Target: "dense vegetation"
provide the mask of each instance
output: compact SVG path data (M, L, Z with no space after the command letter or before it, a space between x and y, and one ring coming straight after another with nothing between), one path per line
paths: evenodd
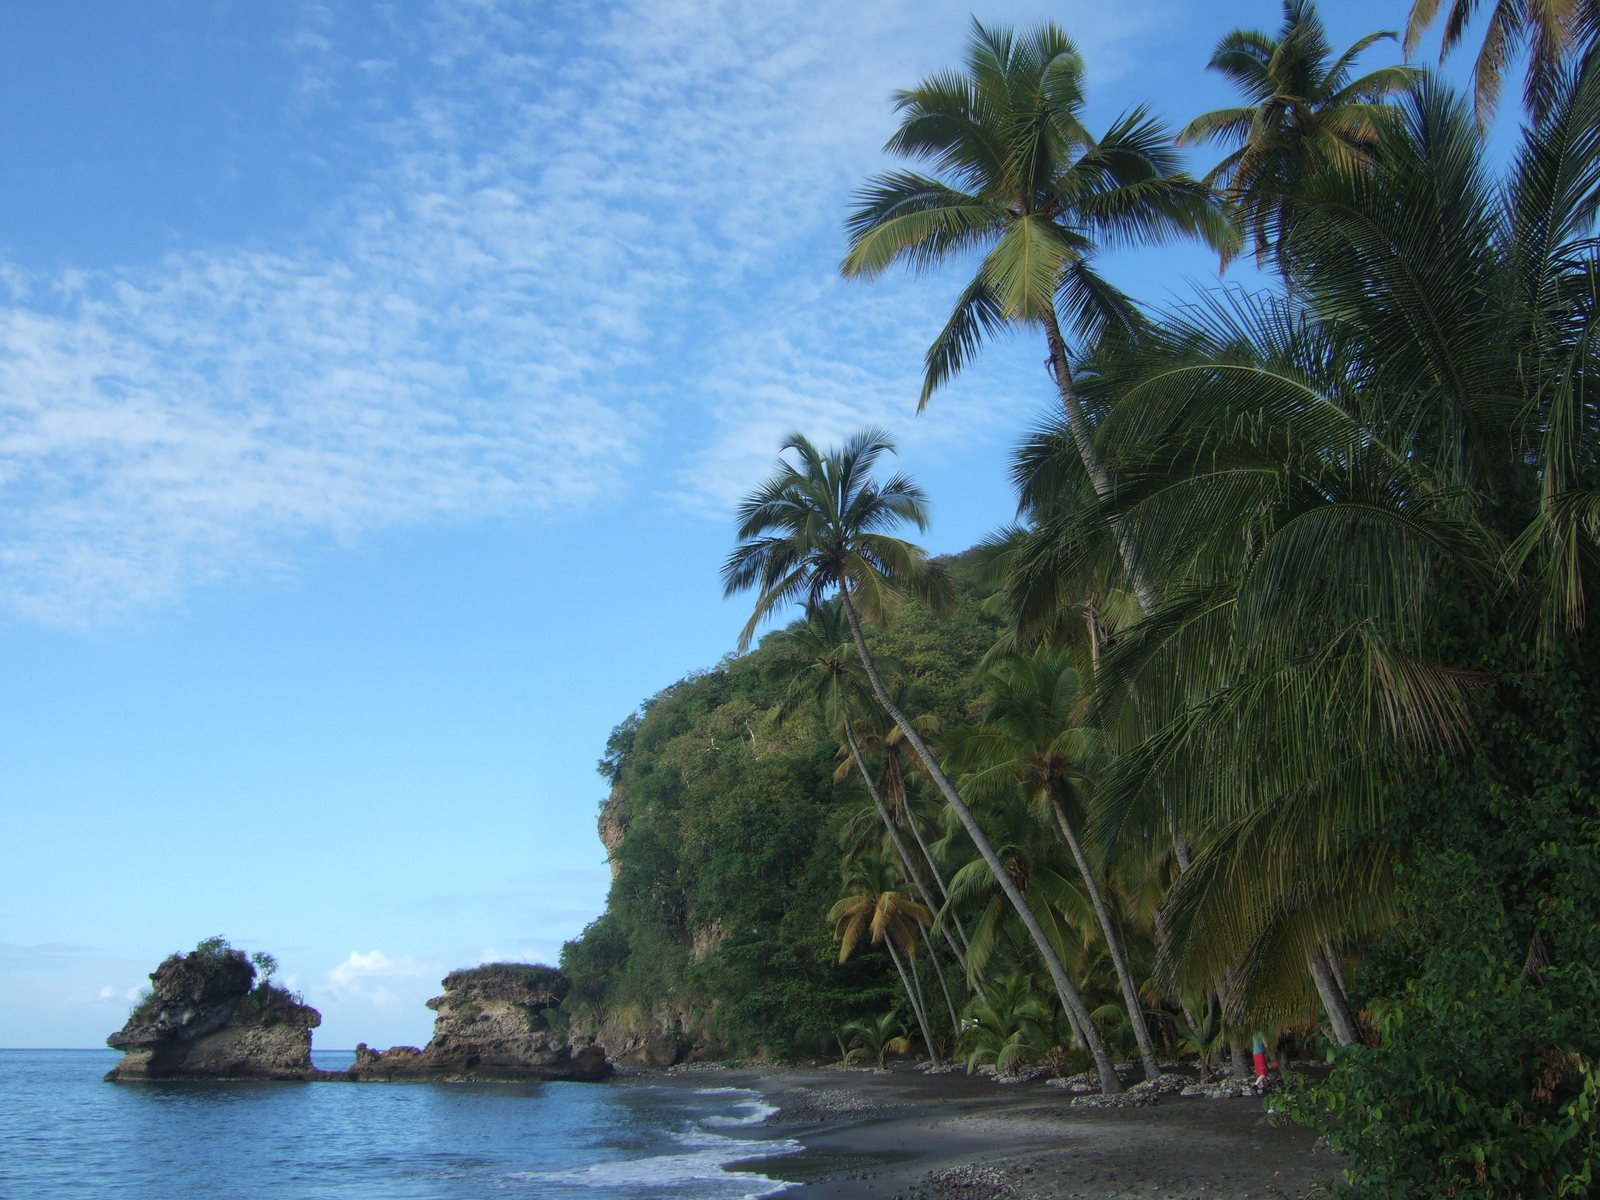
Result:
M1329 1056L1333 1071L1313 1086L1290 1080L1286 1108L1350 1154L1352 1196L1592 1195L1600 1131L1600 650L1589 612L1600 577L1600 423L1595 220L1600 197L1600 11L1594 4L1495 4L1471 106L1428 71L1400 65L1355 73L1383 33L1336 53L1309 0L1286 0L1279 30L1228 33L1209 63L1240 89L1242 104L1199 116L1177 133L1136 107L1098 138L1083 125L1083 63L1065 34L1050 26L1020 34L975 23L966 63L896 95L902 124L887 148L910 163L866 183L849 218L848 276L955 261L973 269L927 353L923 404L1005 329L1042 333L1061 417L1018 449L1019 518L953 571L898 534L927 524L928 497L905 475L880 476L893 441L870 429L829 450L792 434L773 474L742 503L724 584L756 596L750 626L798 606L803 618L747 656L667 691L616 733L606 763L627 828L610 910L566 955L578 995L596 1009L674 1001L720 1049L798 1053L840 1032L857 1056L881 1057L903 1044L1008 1070L1029 1062L1094 1069L1108 1094L1124 1086L1111 1063L1193 1053L1209 1071L1256 1039ZM1199 237L1227 262L1248 249L1268 275L1256 292L1220 287L1158 314L1116 291L1095 265L1104 246ZM1509 162L1494 161L1483 137L1514 44L1530 52L1524 128ZM1215 142L1225 157L1202 179L1184 173L1176 146ZM1476 7L1462 2L1448 14L1447 48ZM1441 9L1418 3L1412 36Z
M599 769L613 789L607 808L625 826L607 911L563 952L562 966L574 984L565 1008L580 1025L606 1020L641 1031L661 1022L711 1054L790 1057L835 1052L843 1019L890 1008L896 983L882 949L840 965L826 914L839 895L839 864L844 844L856 837L867 796L851 777L836 781L838 743L809 712L781 722L774 715L786 689L784 638L774 635L754 652L678 682L649 700L614 731ZM998 624L980 612L973 568L957 571L965 602L952 620L939 619L913 601L880 640L914 683L924 712L953 725L962 721L978 694L971 670L993 639Z
M247 954L220 936L204 938L189 953L177 952L165 959L151 979L163 981L177 992L169 996L157 988L146 989L130 1013L129 1023L140 1024L156 1020L165 1006L210 1000L237 998L238 1012L267 1026L287 1020L298 1020L304 998L274 982L279 964L272 954L260 951Z

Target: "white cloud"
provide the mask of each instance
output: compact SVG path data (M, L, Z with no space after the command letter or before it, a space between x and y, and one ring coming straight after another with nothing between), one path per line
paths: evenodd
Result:
M391 973L395 968L394 960L382 952L374 950L367 952L352 951L346 959L328 972L329 982L338 988L348 987L355 981L373 976Z
M422 1002L418 995L434 984L442 973L438 965L409 955L391 956L380 950L354 951L327 972L322 985L308 998L315 1007L331 1009L376 1008Z
M115 987L111 985L105 985L100 990L98 994L98 999L102 1002L112 1001L117 996L117 991Z
M328 5L302 5L302 28L288 39L303 120L351 108L336 151L357 168L322 216L264 246L191 249L146 268L30 270L0 261L0 613L49 624L84 625L173 601L227 575L291 571L307 542L351 540L382 528L501 515L559 515L623 488L638 466L670 460L647 487L722 516L734 482L770 459L777 434L801 424L823 436L872 418L907 425L927 322L908 335L912 290L846 291L833 280L845 196L874 166L892 120L887 91L957 60L965 33L965 4L857 6L830 0L751 5L730 0L643 0L578 10L579 26L554 25L548 7L488 1L441 5L424 20L338 20ZM1082 4L1061 15L1101 67L1159 14L1145 8L1111 16ZM987 426L983 407L950 402L910 437L949 446ZM334 148L307 149L323 169Z

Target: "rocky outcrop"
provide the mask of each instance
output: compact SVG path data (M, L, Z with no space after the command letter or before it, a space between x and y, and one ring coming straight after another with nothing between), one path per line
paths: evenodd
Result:
M444 994L427 1002L437 1015L433 1035L426 1048L396 1047L379 1053L362 1044L348 1073L352 1079L539 1080L593 1081L607 1077L612 1069L601 1046L591 1045L574 1050L550 1029L548 1011L558 1006L568 987L567 978L553 968L502 962L454 972L443 979Z
M353 1066L340 1072L320 1071L311 1065L311 1030L320 1024L321 1014L267 980L258 981L255 963L218 937L201 943L191 954L173 954L150 976L152 990L107 1043L125 1054L106 1079L116 1081L167 1079L470 1080L600 1080L613 1072L602 1047L592 1044L575 1048L551 1028L549 1012L559 1006L569 986L567 978L553 968L514 963L490 964L452 973L443 980L444 994L427 1002L436 1014L433 1037L425 1048L403 1046L380 1052L359 1044ZM268 971L276 968L269 956L257 955Z
M150 976L152 991L134 1010L124 1027L106 1040L111 1047L124 1051L124 1056L105 1078L115 1081L166 1079L307 1079L318 1075L310 1060L311 1030L321 1022L320 1013L266 980L256 984L256 969L248 957L217 939L188 954L170 955Z
M625 794L616 786L601 807L597 823L599 838L606 851L612 879L616 879L622 867L617 856L617 852L626 836L629 826L624 810Z
M634 1031L624 1035L623 1047L616 1060L617 1065L634 1068L661 1069L685 1061L689 1047L685 1039L680 1033L669 1030L654 1030L647 1032Z
M628 1005L617 1010L583 1013L587 1020L573 1031L577 1042L592 1040L604 1046L612 1062L618 1067L654 1069L715 1059L721 1050L708 1031L708 1013L688 1008L667 996L646 1009Z

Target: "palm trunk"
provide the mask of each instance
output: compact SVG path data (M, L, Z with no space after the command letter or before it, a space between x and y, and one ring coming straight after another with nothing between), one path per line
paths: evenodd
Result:
M895 948L893 934L887 934L884 939L897 970L920 1027L930 1059L935 1066L940 1065L936 1046L933 1040L927 1018L919 999L920 989L913 988L900 956Z
M1329 939L1323 938L1321 944L1323 953L1340 993L1345 999L1348 1007L1350 990L1343 971L1341 961L1335 947Z
M1108 909L1090 863L1066 816L1053 781L1046 784L1051 806L1062 835L1067 843L1088 892L1114 966L1137 1045L1146 1079L1153 1080L1159 1076L1160 1069L1134 981Z
M935 860L922 834L914 813L908 805L905 810L906 822L933 877L936 890L944 903L948 905L948 889ZM949 912L949 922L953 927L955 936L961 947L961 952L956 955L958 963L962 965L971 985L978 994L982 995L981 973L969 971L966 964L971 945L959 916L952 908Z
M917 731L889 696L864 637L859 618L847 585L841 580L841 596L856 649L877 700L898 727L946 802L950 805L1021 920L1049 972L1063 1006L1077 1019L1081 1036L1095 1061L1102 1092L1111 1095L1122 1090L1108 1049L1077 990L1013 878L998 857L979 824L945 774Z
M908 961L908 972L916 992L917 1002L926 1024L926 1035L931 1038L934 1026L929 1011L921 978L920 968L914 952L914 945L908 944L906 948L906 954ZM928 1047L931 1065L936 1068L942 1065L934 1042L929 1041Z
M1101 460L1093 439L1093 434L1076 393L1063 337L1054 313L1050 313L1044 319L1052 370L1062 402L1068 430L1098 497L1105 498L1112 490L1112 481ZM1155 593L1138 559L1137 546L1121 518L1113 520L1113 528L1125 570L1139 603L1147 614L1155 610Z
M939 870L939 863L933 861L933 851L928 850L928 845L922 837L922 828L917 823L917 814L912 813L908 802L906 808L906 826L917 844L917 850L922 852L922 861L928 863L928 871L933 877L933 888L943 903L949 901L950 891L944 883L944 877ZM950 914L950 923L955 926L955 938L962 943L963 954L957 956L965 964L965 953L972 944L966 940L966 926L962 924L962 919L952 910Z
M925 929L922 935L928 953L929 959L947 1004L947 1011L950 1018L953 1041L952 1046L960 1036L960 1020L950 992L945 974L939 961L935 945Z
M1086 861L1071 832L1058 799L1052 790L1051 799L1059 822L1088 886L1103 928L1129 1011L1147 1079L1155 1079L1159 1068L1150 1045L1149 1033L1120 947L1116 941L1092 876L1087 870ZM1158 772L1156 779L1168 825L1179 875L1188 870L1190 862L1187 847L1178 834L1176 817L1168 798L1163 779ZM1091 601L1085 605L1085 616L1091 656L1091 676L1098 687L1097 675L1102 639L1102 633L1095 604ZM1144 714L1136 692L1130 687L1130 695L1142 721ZM1158 934L1162 917L1157 913Z
M1344 996L1320 948L1311 950L1307 955L1308 966L1325 1009L1336 1041L1341 1045L1359 1044L1361 1040L1358 1028L1350 1012Z
M914 862L909 854L901 836L870 774L867 770L847 720L844 727L847 746L879 815L889 834L898 856L924 904L932 914L938 912L941 906L933 901ZM957 948L948 927L942 927L944 935L954 955L965 971L965 959L961 950Z
M1230 1037L1228 1041L1232 1066L1232 1074L1234 1078L1247 1080L1255 1077L1249 1054L1242 1043L1238 1038Z

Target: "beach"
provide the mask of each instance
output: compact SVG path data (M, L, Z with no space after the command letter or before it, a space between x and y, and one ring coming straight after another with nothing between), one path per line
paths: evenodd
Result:
M796 1139L805 1149L787 1158L758 1160L751 1168L797 1185L782 1194L802 1200L1052 1200L1136 1197L1157 1200L1303 1196L1338 1172L1339 1159L1317 1148L1314 1130L1270 1123L1262 1100L1167 1096L1152 1104L1111 1109L1073 1106L1071 1094L1038 1081L1008 1085L962 1073L930 1074L910 1069L883 1071L822 1069L716 1072L720 1082L757 1091L779 1108L765 1126L768 1134Z

